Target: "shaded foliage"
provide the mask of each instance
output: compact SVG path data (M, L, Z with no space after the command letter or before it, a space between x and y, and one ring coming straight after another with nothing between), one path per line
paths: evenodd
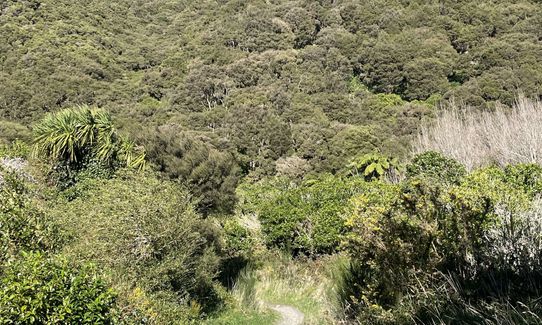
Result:
M239 175L239 168L236 163L233 156L227 153L221 152L206 142L204 138L194 136L173 125L161 127L145 135L146 147L148 159L156 165L157 169L172 179L177 180L190 188L199 210L206 214L213 212L231 212L235 203L235 190Z

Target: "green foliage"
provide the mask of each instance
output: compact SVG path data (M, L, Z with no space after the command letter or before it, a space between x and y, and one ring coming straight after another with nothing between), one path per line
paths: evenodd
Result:
M515 165L509 165L504 168L505 174L506 182L523 189L525 192L533 197L542 193L542 166L535 164L519 164Z
M330 145L330 151L331 155L325 159L330 160L330 166L326 169L330 169L336 172L344 168L352 157L362 154L369 154L378 148L375 145L379 140L378 134L374 128L370 127L347 126L342 129L337 130L337 133L332 137Z
M57 220L66 231L69 240L62 252L66 255L84 261L90 261L112 272L112 276L120 291L123 301L133 304L135 299L127 288L139 287L142 291L143 296L154 296L166 305L175 300L179 309L188 309L191 302L205 309L211 309L220 299L215 289L213 281L217 274L219 260L216 254L216 232L209 222L203 220L194 210L189 195L185 189L173 183L157 179L152 175L126 171L109 180L88 180L77 185L83 189L79 197L68 202L61 199L56 203L52 212ZM154 317L150 311L148 317ZM161 296L167 297L161 300Z
M158 169L171 179L176 179L190 188L199 210L205 214L220 212L231 212L236 201L235 190L239 175L239 169L232 155L221 152L206 142L204 138L199 138L182 131L179 127L169 126L159 128L149 134L144 140L146 144L148 159L155 164Z
M351 169L350 173L354 176L362 176L366 181L376 180L380 180L387 176L392 176L392 174L397 174L400 167L397 159L393 158L394 159L375 153L367 154L356 158L347 166Z
M223 257L221 263L219 281L230 289L234 285L240 275L243 271L250 263L254 263L258 258L259 250L261 250L262 242L261 235L258 230L250 227L246 219L241 219L241 216L223 218L220 222L222 230L221 235L221 252Z
M98 275L95 269L87 265L80 266L69 263L64 258L48 257L39 253L23 254L21 259L7 263L1 268L0 289L0 322L8 324L104 324L114 324L115 304L115 294Z
M461 177L464 170L459 164L459 175L450 170L458 164L430 152L420 156L409 166L410 178L397 185L374 182L368 183L366 190L352 199L352 213L346 222L348 229L345 246L353 258L351 298L347 298L352 307L352 312L364 323L390 324L395 323L408 323L408 317L424 304L416 295L438 295L433 299L441 299L436 292L436 281L446 287L450 281L433 278L437 271L449 274L459 283L458 288L466 288L457 294L478 304L478 299L492 295L498 297L536 291L534 282L529 285L522 282L521 277L528 277L537 283L539 269L524 268L520 277L513 276L515 267L529 262L520 262L523 247L512 253L506 243L513 242L512 248L531 244L520 244L519 233L512 230L511 223L526 231L537 225L525 226L525 219L520 215L528 210L534 197L533 182L517 176L528 170L536 171L540 169L533 166L509 166L505 170L494 167L478 170ZM499 289L493 287L493 281L501 281ZM444 175L434 174L439 168ZM506 235L499 237L501 232Z
M360 81L358 77L353 77L350 79L349 86L349 90L354 93L359 93L368 91L367 87Z
M9 144L0 145L0 157L7 158L26 158L30 156L31 151L31 147L25 142L19 140L15 140Z
M394 93L398 94L407 99L427 99L431 94L438 93L443 94L448 90L449 84L447 78L453 71L458 55L445 35L438 29L430 31L423 29L409 28L399 33L383 34L374 40L371 45L365 49L360 59L364 71L368 72L363 80L377 92Z
M450 184L456 184L460 182L462 178L466 173L466 168L458 162L453 159L444 156L437 152L429 151L416 155L406 167L407 177L413 177L422 176Z
M31 136L31 131L25 126L19 123L14 122L10 121L0 120L0 145L8 145L15 141L26 141L30 140Z
M447 219L443 233L443 241L447 247L454 265L460 269L469 264L468 262L473 260L478 264L483 257L478 255L487 231L497 224L499 213L503 210L507 213L515 214L529 208L531 199L521 187L506 182L506 174L500 169L491 167L475 171L467 176L459 186L450 189L445 200L450 205L452 218ZM476 273L480 270L472 269L464 271Z
M273 196L262 201L258 212L258 217L262 224L262 231L268 245L282 248L294 254L316 255L320 254L331 253L337 250L344 230L342 213L346 210L350 197L364 188L364 179L344 179L330 175L325 175L320 178L304 181L300 185L285 189Z
M134 143L120 136L112 123L111 117L106 111L99 109L92 109L86 106L66 109L55 113L47 114L34 128L34 151L36 156L48 158L57 163L69 163L77 167L77 163L93 159L103 163L107 166L120 162L130 167L141 168L145 165L145 153L138 153Z
M121 299L157 323L183 322L215 303L217 291L212 280L218 272L214 227L194 213L186 190L154 177L114 174L122 166L142 167L144 153L117 131L105 109L115 112L118 127L147 146L151 164L169 178L184 184L203 215L231 213L236 204L235 190L240 176L250 175L238 189L239 212L259 216L268 246L281 246L295 253L319 255L336 251L345 235L347 248L360 268L358 293L363 292L366 322L397 321L417 307L397 316L395 308L412 289L413 277L424 283L433 270L445 270L474 278L476 287L478 276L499 264L487 257L493 248L489 231L506 224L506 215L517 216L541 190L539 167L528 165L478 171L469 175L455 162L428 152L415 158L409 167L407 180L395 186L383 182L397 168L387 155L404 158L422 120L433 115L436 103L450 99L480 108L491 108L498 104L511 105L520 90L528 97L540 97L542 80L541 1L518 0L412 1L388 0L360 1L220 1L161 1L97 0L88 5L66 0L8 0L0 2L0 155L11 157L28 156L24 145L9 147L13 141L29 141L29 125L44 118L35 128L35 152L51 161L60 188L72 187L60 196L71 201L48 202L46 192L21 203L10 196L2 197L2 224L7 230L2 243L5 253L16 257L20 250L52 250L51 222L33 205L54 206L56 219L62 223L73 241L63 249L68 256L97 262L122 283ZM250 237L240 225L225 223L226 254L242 254ZM352 158L380 151L383 157L357 160L351 169L362 177L325 176L314 181L300 181L314 173L340 173ZM268 179L276 174L294 179Z
M222 226L224 235L224 249L227 253L225 254L228 256L238 256L249 257L250 254L255 244L255 240L252 236L251 231L242 225L238 220L234 219L228 219L223 222Z
M259 214L263 206L268 202L276 200L283 193L293 190L298 185L285 177L274 177L257 180L259 181L251 181L248 177L238 186L236 193L239 199L236 209L237 214L254 216Z
M0 165L0 263L12 259L18 255L23 251L51 251L57 248L60 240L58 229L54 224L49 216L35 206L33 199L33 195L24 176L13 170L6 169Z

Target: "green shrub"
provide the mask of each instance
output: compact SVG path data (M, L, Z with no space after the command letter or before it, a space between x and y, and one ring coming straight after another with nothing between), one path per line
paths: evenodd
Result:
M30 140L31 136L31 132L29 128L19 123L14 122L0 119L0 145L8 145L15 141L26 141Z
M234 284L241 271L252 261L257 259L258 248L261 246L261 240L256 236L260 235L257 229L249 229L247 225L241 224L241 220L236 217L228 216L221 222L222 230L222 245L221 250L222 254L222 258L220 270L221 271L219 279L225 286L230 287Z
M108 180L87 180L76 186L84 189L77 199L68 202L61 199L54 207L55 218L62 225L70 239L63 251L66 255L87 261L91 261L111 271L114 281L128 288L136 286L149 294L175 294L179 308L185 307L192 301L210 309L219 301L213 282L218 272L219 259L215 251L217 234L213 225L195 212L188 193L185 189L174 183L158 179L154 175L125 171L117 174L115 178Z
M506 166L504 170L505 172L506 182L510 183L514 186L520 187L527 193L531 196L535 196L542 193L542 166L535 164L516 164Z
M437 272L451 273L465 290L463 294L469 299L520 292L531 292L536 285L521 284L521 278L537 283L538 275L531 270L539 264L524 258L530 254L533 258L539 254L534 247L538 241L534 238L530 240L522 233L535 233L540 227L538 219L520 218L519 215L530 208L532 198L521 183L511 181L504 170L494 167L475 171L463 177L458 184L444 187L429 177L412 177L397 185L373 182L360 194L352 199L352 213L347 219L348 232L346 238L345 247L352 256L354 278L351 284L354 294L348 301L363 322L369 324L392 324L399 323L414 312L419 303L408 307L405 299L416 299L412 292L419 289L418 295L426 294L419 288L425 288L436 281L433 275ZM518 276L514 268L521 265L525 271ZM499 288L492 288L492 281L499 281ZM441 285L447 285L443 279Z
M61 241L58 229L51 218L36 207L32 200L32 194L23 175L14 170L10 170L0 167L0 263L17 255L22 251L47 251L55 249Z
M364 177L363 178L368 181L375 180L380 180L387 176L389 178L397 175L400 168L397 159L393 159L377 153L371 153L356 158L348 165L351 175Z
M3 157L15 158L16 157L24 158L28 157L31 150L30 146L27 143L20 140L16 140L7 144L0 144L0 158Z
M406 168L408 177L414 177L418 176L425 177L429 177L442 182L452 184L457 184L466 173L466 168L458 162L451 158L446 157L439 153L432 151L428 151L415 156Z
M80 107L71 108L48 114L34 127L33 150L33 156L48 159L53 165L53 171L62 189L76 183L77 172L90 168L86 171L96 171L99 175L122 165L142 169L145 165L145 153L131 141L123 137L116 129L109 113L101 109L80 106Z
M185 132L179 127L166 125L140 136L146 145L148 160L155 164L157 169L165 175L186 185L194 196L198 210L206 215L213 213L230 213L233 209L236 200L235 193L239 175L239 169L233 155L220 151L202 139L193 136Z
M59 161L75 162L83 160L87 155L108 163L112 163L117 159L129 166L140 167L144 162L144 155L136 152L134 145L120 135L113 125L110 114L101 109L92 109L86 106L82 106L63 110L47 115L34 127L34 149L37 155Z
M345 179L335 176L327 175L318 179L308 180L295 187L284 190L269 200L262 203L262 207L259 213L259 218L262 224L262 231L268 245L282 248L295 254L299 253L308 254L321 254L335 252L338 248L345 228L342 214L347 208L349 199L355 194L363 190L365 182L362 178L355 178Z
M353 208L351 217L347 218L346 224L349 228L346 243L346 247L353 258L354 271L361 277L356 280L360 296L354 297L350 302L363 310L377 306L381 309L394 306L408 288L410 281L417 277L423 275L423 270L430 269L437 263L438 258L433 250L434 240L438 233L438 227L433 214L435 207L433 202L434 194L422 184L415 182L399 185L393 185L377 182L373 182L365 191L352 199Z
M87 265L81 266L69 264L65 259L48 257L39 253L23 254L21 259L8 263L1 268L0 293L0 324L114 324L115 304L115 293L109 289L93 268Z
M498 224L499 213L507 213L514 214L529 209L531 198L524 192L523 188L511 183L506 183L506 175L504 171L496 167L490 167L483 169L477 170L465 177L461 184L450 189L446 194L445 201L449 210L442 224L442 241L448 255L450 265L472 275L480 270L469 267L476 261L475 265L483 264L482 257L479 253L483 246L483 240L487 231Z
M250 255L251 250L254 248L255 240L250 230L245 227L241 225L239 221L233 218L229 218L222 223L224 243L223 249L228 256L246 256Z
M240 183L236 190L236 194L238 198L237 212L241 214L259 214L266 203L274 200L284 192L296 187L296 183L285 177L268 177L252 183L248 177L244 182Z

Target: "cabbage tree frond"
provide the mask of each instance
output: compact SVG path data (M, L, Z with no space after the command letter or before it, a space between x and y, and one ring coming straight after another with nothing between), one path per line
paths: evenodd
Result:
M138 147L132 142L120 136L114 126L110 114L103 109L93 108L86 106L79 106L48 114L34 127L33 157L43 157L57 161L76 162L82 158L90 155L103 162L112 163L116 158L130 167L141 168L145 165L145 157L144 150Z

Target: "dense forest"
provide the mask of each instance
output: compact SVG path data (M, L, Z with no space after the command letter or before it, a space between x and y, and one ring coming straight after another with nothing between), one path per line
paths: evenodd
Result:
M62 0L0 0L0 324L274 324L280 321L289 307L307 324L542 324L542 118L542 2L535 0L367 0L254 0L96 0L85 2Z

